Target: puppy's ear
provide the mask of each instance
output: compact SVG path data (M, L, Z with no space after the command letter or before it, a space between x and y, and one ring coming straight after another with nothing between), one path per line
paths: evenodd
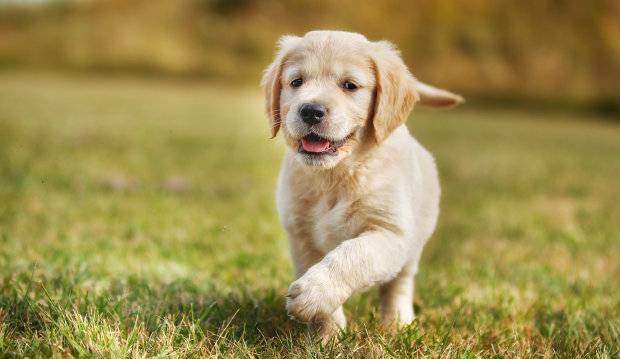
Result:
M371 113L372 124L376 141L380 143L390 135L392 131L405 122L415 102L419 101L419 96L415 88L416 82L404 63L394 45L386 41L372 42L371 60L376 79L376 86L373 111Z
M450 92L446 90L440 89L424 83L418 80L415 80L414 87L418 93L420 98L420 104L425 106L441 108L447 108L455 106L464 102L464 98L459 95Z
M271 139L276 136L280 127L281 120L280 113L280 95L282 87L281 81L281 76L283 64L288 54L292 48L300 39L299 37L286 35L281 37L278 42L278 51L274 60L267 68L264 73L262 79L261 84L264 90L266 105L266 112L269 118L271 127Z

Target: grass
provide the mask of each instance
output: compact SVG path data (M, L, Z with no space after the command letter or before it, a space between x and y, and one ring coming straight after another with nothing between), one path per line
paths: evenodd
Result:
M241 89L198 83L179 83L152 80L67 77L48 74L0 73L0 352L7 356L58 356L133 357L151 356L380 357L424 356L461 357L616 357L620 355L620 126L594 117L464 108L445 112L414 111L409 128L438 158L444 191L439 229L425 250L414 303L418 314L415 324L393 336L377 328L377 295L375 290L354 296L345 306L351 325L338 341L322 347L304 326L287 319L282 300L292 276L286 239L276 217L273 196L283 143L268 140L268 127L257 88Z

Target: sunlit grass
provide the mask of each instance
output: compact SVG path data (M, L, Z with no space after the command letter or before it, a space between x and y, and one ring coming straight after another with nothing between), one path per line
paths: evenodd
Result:
M305 327L287 319L282 298L291 279L287 242L274 210L274 187L283 145L269 138L258 89L131 79L93 79L6 73L0 75L0 352L28 356L44 355L145 356L157 355L300 356L344 355L362 357L434 355L457 356L618 356L620 348L620 185L620 126L584 116L476 109L440 112L416 111L410 120L411 131L437 156L443 183L442 212L438 231L426 249L416 285L417 322L394 337L377 329L377 300L375 290L356 296L345 306L352 326L337 342L321 347Z

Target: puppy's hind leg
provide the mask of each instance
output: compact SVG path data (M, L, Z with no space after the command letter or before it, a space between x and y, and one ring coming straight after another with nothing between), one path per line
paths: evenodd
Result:
M387 328L393 329L397 328L401 328L411 323L414 318L413 304L414 284L414 277L416 270L416 263L412 261L406 265L400 273L393 279L380 287L380 295L382 311L382 325Z

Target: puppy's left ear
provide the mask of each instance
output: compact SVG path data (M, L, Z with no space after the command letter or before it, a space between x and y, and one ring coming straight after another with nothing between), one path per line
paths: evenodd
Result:
M280 107L280 94L282 89L281 76L283 64L287 56L291 49L300 39L299 37L286 35L281 37L278 42L279 49L274 60L265 71L262 78L261 84L264 90L265 96L266 112L269 118L271 127L271 139L276 136L280 127L281 120Z
M371 59L376 78L376 89L373 112L371 117L377 143L381 142L390 135L392 131L405 122L416 101L425 106L448 108L465 102L461 96L426 84L414 78L401 58L399 53L394 45L386 41L373 42Z
M405 65L394 45L386 41L372 42L371 62L375 73L376 85L374 107L371 113L371 118L376 142L380 143L390 135L392 131L405 122L415 102L419 101L419 96L415 88L416 81Z

